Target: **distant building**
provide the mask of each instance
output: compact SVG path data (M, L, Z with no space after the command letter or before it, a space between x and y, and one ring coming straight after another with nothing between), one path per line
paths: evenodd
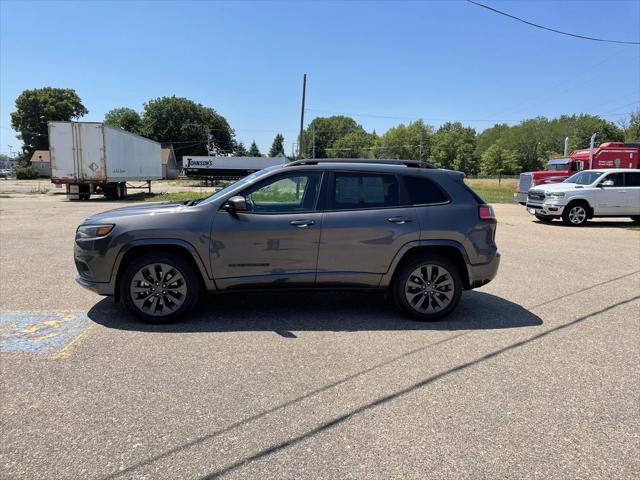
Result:
M180 170L172 144L161 144L162 179L174 179L178 177Z
M33 154L31 158L31 166L36 169L40 177L51 177L51 167L50 154L49 150L36 150Z
M202 177L214 179L239 179L253 172L275 165L281 165L287 162L286 156L268 157L237 157L215 156L184 156L182 160L183 168L186 176L197 177Z

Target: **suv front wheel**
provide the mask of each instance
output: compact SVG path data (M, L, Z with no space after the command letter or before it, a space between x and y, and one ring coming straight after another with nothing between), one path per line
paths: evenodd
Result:
M417 320L427 321L436 320L448 314L455 309L461 297L463 286L459 271L452 262L443 256L427 254L418 257L408 262L402 266L393 286L395 299L400 308Z
M175 320L189 312L196 305L198 298L199 282L192 266L179 256L169 253L149 253L134 260L127 265L120 282L120 297L127 308L136 316L150 323L167 323Z
M564 210L562 217L564 224L570 226L582 226L586 224L588 219L588 205L581 201L577 201L568 205Z

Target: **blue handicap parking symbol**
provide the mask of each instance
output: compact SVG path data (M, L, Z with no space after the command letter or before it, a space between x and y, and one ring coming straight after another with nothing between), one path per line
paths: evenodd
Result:
M47 354L60 352L83 332L90 322L85 312L1 312L0 317L0 352L24 352L43 353Z

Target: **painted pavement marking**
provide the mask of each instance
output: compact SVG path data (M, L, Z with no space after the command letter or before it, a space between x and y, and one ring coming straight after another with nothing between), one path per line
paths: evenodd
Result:
M41 312L0 312L0 352L26 352L42 354L54 354L54 358L63 358L69 355L69 350L82 337L89 331L88 325L93 325L85 312Z

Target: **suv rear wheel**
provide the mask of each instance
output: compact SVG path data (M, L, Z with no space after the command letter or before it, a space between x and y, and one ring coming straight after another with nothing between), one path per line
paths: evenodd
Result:
M463 286L459 271L451 261L439 255L425 254L414 259L403 265L395 280L393 287L396 302L402 310L418 320L427 321L436 320L445 316L455 309L461 297Z
M562 217L564 224L570 226L581 226L587 223L588 217L588 207L585 203L581 202L572 203L565 208L563 212Z
M189 312L197 304L199 285L198 279L192 266L179 256L169 253L151 253L142 256L129 263L124 272L120 282L120 297L127 308L136 316L150 323L167 323L175 320Z

